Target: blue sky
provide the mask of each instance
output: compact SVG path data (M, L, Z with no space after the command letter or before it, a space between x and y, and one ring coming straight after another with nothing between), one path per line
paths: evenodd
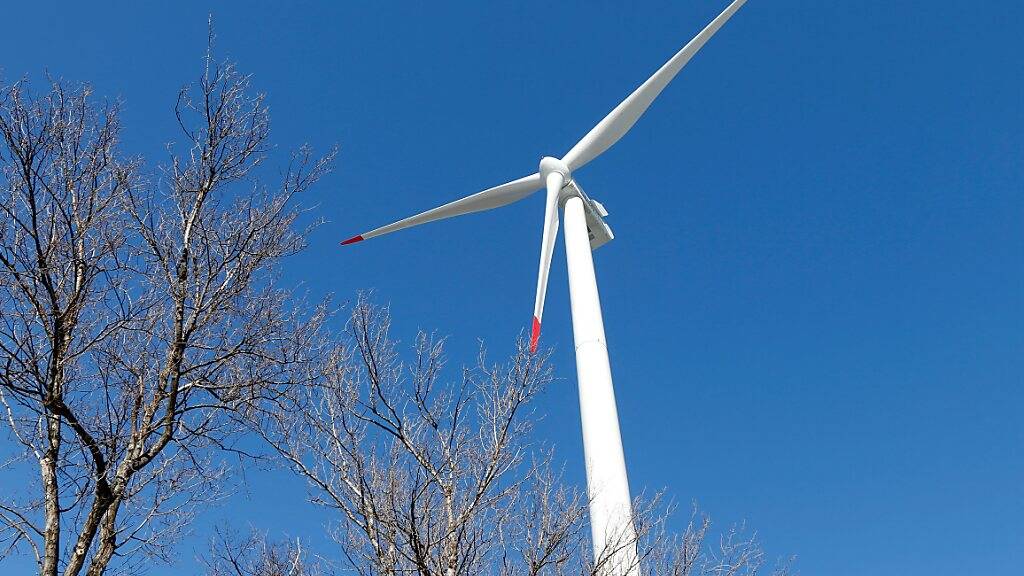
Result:
M1009 574L1024 562L1024 450L1020 418L1024 391L1024 4L1007 1L827 2L751 0L674 81L631 132L610 151L575 175L585 190L608 208L616 240L595 254L631 483L635 491L665 488L681 502L696 501L722 525L746 519L774 555L796 554L804 574ZM530 321L542 219L542 194L499 211L438 223L341 250L339 239L533 171L542 155L560 155L726 5L725 0L676 2L364 3L124 3L60 7L42 2L7 5L0 43L0 69L6 80L43 73L94 84L100 94L124 99L125 147L155 163L176 133L171 110L178 87L198 75L209 11L215 16L219 54L234 59L268 95L275 143L284 151L307 142L320 149L341 144L338 168L304 201L331 222L311 235L309 250L288 263L287 280L344 300L369 287L394 309L397 333L409 341L418 327L449 334L452 364L472 361L480 338L500 357ZM558 241L546 307L543 344L553 346L559 380L544 397L542 434L556 445L574 481L583 480L563 245ZM226 519L316 540L326 517L303 503L300 483L279 474L250 471L251 487L196 525ZM152 574L174 574L193 566L188 542L179 565Z

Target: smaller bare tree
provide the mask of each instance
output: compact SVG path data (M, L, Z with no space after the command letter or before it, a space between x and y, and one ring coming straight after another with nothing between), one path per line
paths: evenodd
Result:
M676 511L675 505L664 501L663 495L659 494L649 499L638 497L634 503L634 523L637 528L637 537L629 543L637 547L638 556L637 574L641 576L755 576L769 569L771 576L790 576L792 559L779 561L769 566L768 558L755 534L748 532L743 524L735 525L719 533L713 533L711 518L694 506L687 524L681 532L673 532L669 526ZM586 565L583 574L590 576L607 574L604 557Z
M487 366L482 354L478 369L464 371L461 383L444 387L439 381L444 362L442 341L421 333L414 343L414 360L402 365L388 333L390 324L387 310L373 306L363 298L353 308L347 339L332 352L320 383L291 389L259 424L262 435L294 469L312 483L314 501L341 513L336 537L353 568L363 574L482 574L513 537L525 536L536 540L529 550L548 548L550 553L532 558L539 568L564 552L580 514L577 497L557 492L550 493L529 531L513 531L513 516L526 505L524 483L535 474L521 471L528 459L527 444L531 420L525 417L531 402L551 378L542 357L531 356L522 345L508 367Z
M443 383L443 341L421 332L413 343L411 360L403 363L390 334L389 312L362 297L354 304L345 337L337 342L319 380L291 388L258 420L258 431L296 473L308 480L313 502L337 513L334 534L350 569L364 576L411 574L425 576L498 575L505 576L612 575L609 558L620 545L639 548L639 574L674 576L751 576L763 567L763 553L754 539L741 540L738 532L727 533L716 552L705 546L708 519L697 516L684 533L674 537L667 529L667 511L660 498L636 502L636 537L608 546L606 556L593 561L585 527L587 503L581 491L566 485L552 468L553 454L530 439L535 416L533 403L553 378L544 355L532 355L522 340L506 365L489 364L482 352L474 369L464 369L455 384Z
M299 539L272 543L266 535L255 530L250 531L247 537L242 538L228 530L219 528L214 531L207 555L200 559L206 570L206 576L320 576L324 574L318 562L310 560Z

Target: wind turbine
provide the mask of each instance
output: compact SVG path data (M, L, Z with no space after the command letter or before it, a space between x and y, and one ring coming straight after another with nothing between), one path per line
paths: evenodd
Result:
M542 189L547 192L530 348L535 353L539 338L550 263L559 225L558 208L562 205L565 216L565 241L588 489L590 522L595 559L604 559L603 575L638 574L634 524L602 317L591 251L613 239L613 233L603 219L608 213L600 203L588 197L573 178L572 173L596 158L624 136L667 85L693 56L747 0L735 0L667 62L604 118L560 159L543 157L537 172L350 238L340 244L347 245L433 221L496 208L522 199Z

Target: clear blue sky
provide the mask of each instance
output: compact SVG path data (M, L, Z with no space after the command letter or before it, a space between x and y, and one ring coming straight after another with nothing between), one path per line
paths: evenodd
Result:
M626 138L575 176L590 195L606 204L617 240L595 253L632 487L667 490L683 503L696 500L722 524L746 519L774 555L797 554L803 574L856 575L1012 574L1024 563L1024 432L1024 28L1024 5L1017 1L813 2L751 0L673 82ZM92 82L100 93L125 100L126 149L158 161L166 141L177 137L171 111L177 87L198 74L209 11L215 15L219 53L234 59L270 97L274 141L282 147L342 145L338 168L307 199L330 223L313 234L309 251L288 263L287 279L345 299L368 287L394 308L397 333L409 340L418 326L449 334L452 364L471 361L480 337L500 356L530 320L543 211L540 195L505 209L428 226L342 249L339 239L535 170L541 155L560 155L727 4L725 0L673 2L391 3L125 3L58 7L52 2L20 2L4 7L0 63L5 79L42 73ZM543 343L554 346L559 381L544 398L542 434L555 443L574 480L583 479L564 256L559 238L548 297ZM222 518L316 539L326 517L303 503L300 484L286 476L250 471L251 490L212 512L196 529ZM159 568L153 574L176 574L193 566L188 542L177 569Z

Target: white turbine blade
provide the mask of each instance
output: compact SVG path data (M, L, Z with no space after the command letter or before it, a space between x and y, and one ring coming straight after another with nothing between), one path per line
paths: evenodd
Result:
M604 152L625 135L661 92L694 55L747 0L734 0L727 8L655 73L612 111L565 155L563 160L572 171L580 168Z
M539 339L540 330L550 266L554 247L556 241L559 223L558 216L558 199L559 193L564 183L564 178L562 174L553 172L548 175L546 183L547 193L541 250L540 256L534 314L531 332L530 347L531 353L535 353Z
M482 211L506 205L519 200L540 189L543 185L539 173L534 174L480 192L427 211L355 236L342 242L343 246L421 224L474 212Z

